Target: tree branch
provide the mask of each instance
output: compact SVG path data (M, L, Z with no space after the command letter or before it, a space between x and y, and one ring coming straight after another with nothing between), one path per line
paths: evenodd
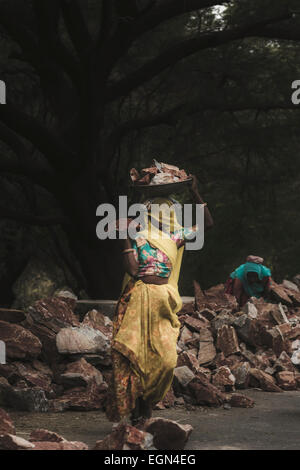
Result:
M55 168L59 170L65 170L69 167L69 162L72 161L72 170L74 169L75 155L44 126L36 119L21 111L20 111L11 104L0 105L0 120L13 131L30 141L35 147L41 151Z
M65 24L67 28L70 38L76 50L79 57L83 60L87 58L87 54L89 50L92 43L91 37L84 19L83 14L77 0L60 0L63 15Z
M182 118L193 115L200 112L206 111L231 112L258 110L267 112L273 110L289 110L300 111L291 101L283 102L275 102L272 100L258 99L255 97L248 97L242 101L238 102L233 99L230 103L227 99L217 100L213 100L210 96L208 100L203 97L200 101L195 100L178 105L158 115L154 115L146 118L134 119L122 124L112 132L108 139L115 148L121 139L130 132L159 125L173 126Z
M177 16L201 9L212 7L216 5L229 4L231 0L170 0L162 2L156 7L151 9L147 15L143 16L134 23L130 25L131 38L134 39L164 22Z
M214 32L204 33L197 37L183 41L167 49L157 57L130 74L125 78L114 84L108 87L106 95L106 101L109 102L129 93L134 89L140 86L145 82L150 80L167 68L182 59L202 50L219 46L235 40L251 36L256 36L263 32L265 26L271 23L282 21L291 17L291 13L287 13L278 17L260 21L256 23L235 28L228 30Z
M223 3L229 3L230 0L219 1L215 0L171 0L163 2L156 7L152 6L148 11L148 13L143 13L137 16L135 20L119 22L118 27L107 46L107 52L103 57L99 58L106 63L106 68L104 71L107 75L119 58L123 56L137 38L167 20L185 13L195 10L209 7ZM98 65L98 74L101 69Z

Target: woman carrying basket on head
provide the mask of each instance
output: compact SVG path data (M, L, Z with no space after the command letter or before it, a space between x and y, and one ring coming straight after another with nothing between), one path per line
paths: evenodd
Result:
M126 272L120 297L116 309L113 324L113 337L111 347L112 366L113 370L107 399L106 414L110 421L118 422L130 415L132 424L136 425L151 417L152 407L164 398L171 386L177 361L176 347L180 326L177 313L183 306L178 290L178 281L185 241L190 238L191 232L198 230L197 225L189 229L184 228L178 223L174 209L172 211L173 201L169 198L156 198L144 203L148 209L147 220L147 231L138 232L135 240L125 239L123 254ZM203 204L197 188L197 181L194 176L191 191L196 203ZM206 206L204 212L204 229L213 226L212 218ZM152 217L151 203L160 205L159 217ZM165 227L168 227L168 236L164 233Z

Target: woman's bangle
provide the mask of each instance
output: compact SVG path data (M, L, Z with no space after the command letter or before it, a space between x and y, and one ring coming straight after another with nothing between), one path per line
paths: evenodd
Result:
M122 254L125 254L130 252L134 252L135 251L132 247L132 249L126 249L122 251Z

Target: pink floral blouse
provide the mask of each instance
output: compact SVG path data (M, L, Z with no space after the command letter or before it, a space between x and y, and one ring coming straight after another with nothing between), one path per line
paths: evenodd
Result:
M140 278L147 275L154 275L167 278L170 276L172 265L166 254L159 249L154 247L144 238L137 235L136 239L131 241L132 246L134 249L134 255L136 260L139 264L139 267L137 277ZM197 225L192 228L184 228L171 234L171 239L175 241L190 238L191 234L196 232L198 229Z

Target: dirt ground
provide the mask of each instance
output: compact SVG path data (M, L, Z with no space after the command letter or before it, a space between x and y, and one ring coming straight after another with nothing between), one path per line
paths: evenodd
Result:
M255 399L255 407L251 409L233 408L226 410L222 408L210 408L196 407L196 410L177 409L155 410L152 416L160 416L178 421L183 424L190 424L195 428L185 449L190 450L300 450L300 391L279 393L269 393L256 390L246 390L245 394ZM8 410L15 423L17 434L22 437L27 438L32 430L38 428L45 428L63 435L66 439L86 442L92 448L97 440L104 438L111 431L112 425L106 418L103 412L36 413L20 412Z

